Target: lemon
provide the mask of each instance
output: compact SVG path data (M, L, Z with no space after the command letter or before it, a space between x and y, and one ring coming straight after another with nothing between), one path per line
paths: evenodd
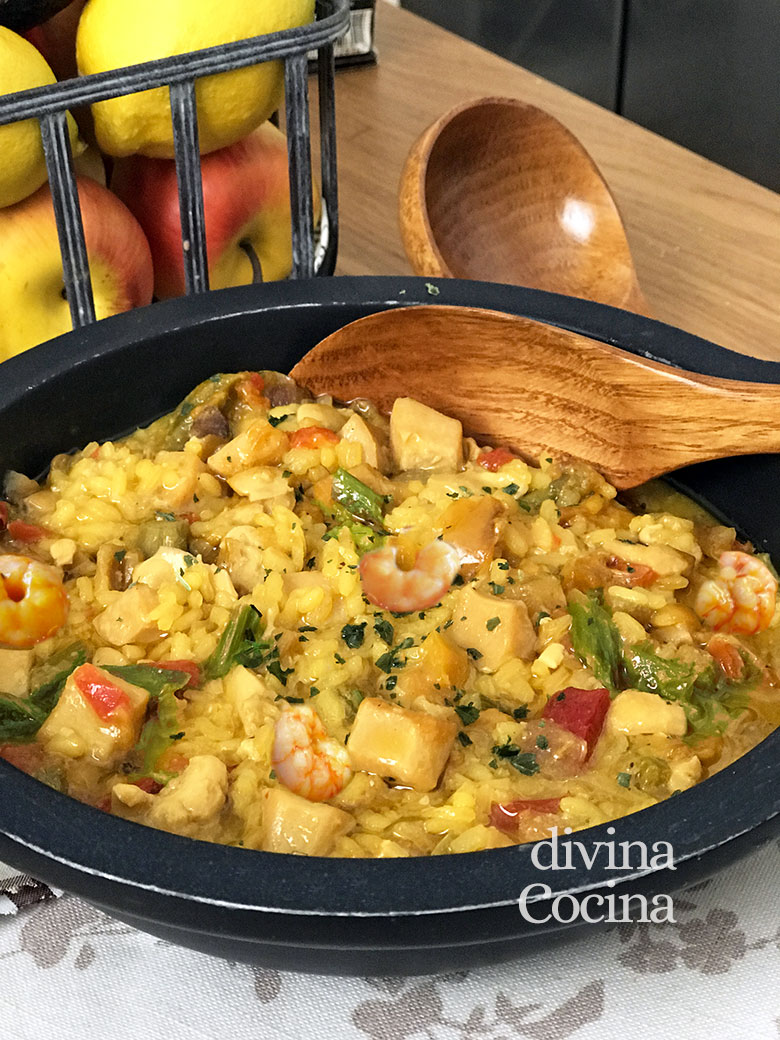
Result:
M314 0L185 0L88 0L79 23L77 37L77 60L80 73L91 74L302 25L314 18ZM266 120L280 102L283 88L283 67L280 61L258 65L200 79L196 86L200 151L205 153L233 144ZM97 103L92 106L97 140L102 151L117 157L138 153L153 157L171 158L174 154L168 88L158 88Z
M31 119L0 127L0 207L6 207L22 200L37 190L47 179L47 174L38 121ZM0 95L54 83L55 77L50 67L38 50L25 39L7 28L0 26ZM79 151L75 121L68 115L71 143L74 153Z

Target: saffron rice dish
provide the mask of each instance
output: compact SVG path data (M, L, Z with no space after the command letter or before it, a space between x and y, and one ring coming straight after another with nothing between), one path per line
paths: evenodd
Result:
M8 473L0 518L0 756L51 786L108 813L180 835L258 850L335 857L402 857L477 851L547 838L553 828L578 830L635 812L703 781L760 742L780 721L780 617L773 564L697 507L659 484L617 501L615 489L587 466L542 456L536 464L464 436L460 423L409 398L398 398L388 418L362 400L343 407L308 395L279 373L216 375L196 388L175 412L124 438L55 457L44 482Z

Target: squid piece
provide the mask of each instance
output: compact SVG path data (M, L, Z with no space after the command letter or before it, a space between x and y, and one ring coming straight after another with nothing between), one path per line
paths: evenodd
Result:
M358 709L348 745L349 754L354 769L391 777L402 784L423 792L433 790L436 786L449 757L456 737L457 726L449 720L435 717L425 712L409 710L388 703L378 698L369 698L362 701Z

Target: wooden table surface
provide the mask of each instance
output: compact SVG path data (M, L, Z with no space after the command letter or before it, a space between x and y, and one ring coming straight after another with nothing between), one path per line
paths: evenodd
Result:
M380 1L377 6L378 66L337 72L337 112L341 234L337 274L408 274L412 271L402 248L397 215L398 181L407 152L421 131L456 103L486 95L511 96L536 104L557 117L578 137L595 160L615 196L625 223L639 280L656 317L731 348L780 361L780 196L466 41L410 13Z

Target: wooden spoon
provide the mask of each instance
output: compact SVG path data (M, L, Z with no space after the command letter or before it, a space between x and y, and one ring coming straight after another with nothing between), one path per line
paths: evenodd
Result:
M403 170L400 188L400 223L405 250L416 275L486 280L523 285L596 301L648 315L648 305L640 289L621 218L613 198L596 165L575 136L553 117L533 106L511 98L489 97L456 106L428 128L413 146Z
M465 433L490 446L505 446L529 457L544 450L589 462L619 488L629 488L681 466L705 460L748 453L780 451L780 385L743 382L693 374L629 354L578 334L504 313L474 308L427 305L382 311L349 324L318 343L291 371L292 378L316 394L329 394L343 402L366 397L388 412L397 396L411 396L462 421Z

